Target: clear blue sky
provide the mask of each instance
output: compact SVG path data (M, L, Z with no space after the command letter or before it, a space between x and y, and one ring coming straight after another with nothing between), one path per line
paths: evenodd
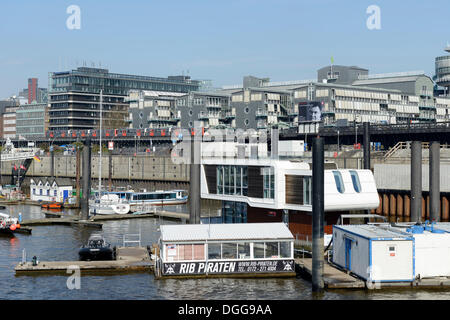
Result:
M281 81L316 78L316 69L329 64L332 55L335 64L352 65L368 68L371 73L378 73L423 70L431 77L434 73L434 57L445 54L442 49L450 39L450 0L417 1L383 0L270 0L171 0L165 1L143 0L114 1L110 0L1 0L0 5L0 99L16 93L27 86L27 77L38 77L40 86L47 87L48 72L72 69L86 61L88 66L101 64L112 72L165 77L188 71L193 79L211 79L214 86L241 83L244 75L268 77L273 81ZM81 30L70 30L66 27L67 7L74 4L81 8ZM370 30L366 27L367 7L374 4L381 8L381 30Z

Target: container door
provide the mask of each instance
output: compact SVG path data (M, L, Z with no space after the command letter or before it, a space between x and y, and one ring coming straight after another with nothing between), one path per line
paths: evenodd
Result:
M66 198L67 199L69 195L69 191L67 190L63 190L63 202L66 202Z
M345 267L347 270L351 270L351 248L352 240L346 238L345 241Z

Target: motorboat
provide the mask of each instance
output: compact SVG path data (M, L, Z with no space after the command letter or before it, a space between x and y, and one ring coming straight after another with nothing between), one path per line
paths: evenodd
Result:
M143 190L139 192L135 192L130 190L131 191L117 192L111 192L107 194L117 194L119 198L127 201L130 205L130 210L133 212L147 211L151 210L154 206L175 205L185 204L188 200L188 196L184 190L171 190L167 191L159 190L150 192Z
M15 230L20 228L20 224L17 218L13 217L10 216L4 213L0 213L0 233L8 234L12 234Z
M120 199L118 195L112 194L103 194L99 199L97 198L91 201L89 205L89 213L92 215L103 215L122 214L126 214L130 212L130 205L126 199Z
M115 260L115 255L114 250L109 243L106 242L102 235L98 234L92 234L88 240L87 244L81 247L79 251L79 261L103 260Z

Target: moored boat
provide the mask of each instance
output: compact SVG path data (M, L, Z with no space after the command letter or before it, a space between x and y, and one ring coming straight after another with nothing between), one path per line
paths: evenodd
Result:
M141 211L147 211L149 207L157 206L185 204L188 200L188 196L184 190L170 190L166 191L162 190L148 192L148 191L135 192L133 191L115 192L111 192L108 194L115 194L121 199L127 200L130 205L130 209L132 212Z
M155 274L157 278L174 277L286 277L295 276L293 248L294 238L285 223L238 223L231 224L162 225L160 228L161 232L158 254L155 265Z
M7 234L13 234L15 230L20 229L20 224L17 218L9 216L9 215L2 213L0 213L0 233Z
M102 260L113 260L115 257L114 250L110 244L106 243L105 239L99 234L94 234L90 236L87 244L81 247L79 251L79 260L83 261Z
M130 213L130 205L125 199L120 199L117 195L113 194L105 194L99 198L101 199L96 199L90 202L89 206L89 210L90 214L95 215L99 214L100 215L125 214Z

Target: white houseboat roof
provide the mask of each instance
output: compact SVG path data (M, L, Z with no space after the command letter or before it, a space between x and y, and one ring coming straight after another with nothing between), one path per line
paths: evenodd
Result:
M398 230L388 230L389 226L387 224L385 228L375 225L341 225L332 227L343 230L347 232L367 239L376 240L404 240L411 239L413 235L408 235Z
M164 225L160 226L161 234L160 241L191 241L214 240L255 240L266 239L270 240L287 239L292 239L294 238L287 226L283 223L243 223L241 224L205 224L183 225Z

